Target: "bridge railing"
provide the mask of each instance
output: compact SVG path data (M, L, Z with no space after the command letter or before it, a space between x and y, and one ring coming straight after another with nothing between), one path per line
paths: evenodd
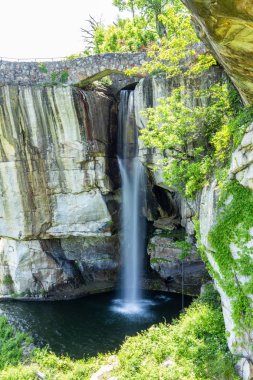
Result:
M16 58L4 57L0 57L0 61L18 62L49 62L49 61L53 62L57 61L68 60L68 57L63 57L45 58Z

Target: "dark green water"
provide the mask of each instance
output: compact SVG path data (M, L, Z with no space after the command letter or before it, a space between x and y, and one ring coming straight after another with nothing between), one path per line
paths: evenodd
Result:
M115 300L115 294L111 293L88 296L81 299L65 301L51 302L27 302L13 301L0 303L0 312L7 316L8 320L12 323L19 329L28 333L33 337L36 344L41 346L48 344L51 350L58 354L68 354L74 358L81 358L88 355L90 356L105 352L112 351L120 346L126 336L131 336L155 323L158 323L165 320L168 322L179 315L182 305L180 295L157 292L147 292L144 296L141 312L131 315L118 312L120 300ZM191 297L185 297L185 307L191 302Z

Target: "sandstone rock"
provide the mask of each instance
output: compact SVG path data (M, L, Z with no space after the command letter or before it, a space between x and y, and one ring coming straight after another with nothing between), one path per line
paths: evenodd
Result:
M154 235L151 238L148 245L148 253L150 256L150 262L151 268L157 272L161 278L165 280L168 290L180 293L182 290L182 281L184 284L184 293L192 295L199 294L200 290L201 284L207 281L209 277L206 271L204 264L201 259L194 246L191 247L187 256L183 257L183 251L177 244L177 242L185 241L185 236L183 231L181 232L174 230L170 232L166 232L161 230L156 230Z
M19 297L55 297L56 293L58 299L76 295L78 296L99 291L107 288L110 289L114 286L117 280L117 274L119 263L118 242L117 235L112 237L86 238L81 237L77 238L73 237L66 239L57 239L22 241L11 240L2 238L0 241L0 292L1 296L12 296L13 294Z
M210 231L216 220L218 194L217 182L214 179L210 186L206 186L203 190L201 194L199 209L200 232L201 238L201 243L209 250L213 250L209 243L208 238L208 234Z
M180 225L180 222L178 217L174 215L170 217L168 217L160 218L154 221L154 227L158 229L161 228L159 229L165 230L169 230L169 231L173 230Z
M223 275L215 259L216 252L215 252L208 239L208 235L212 227L215 223L219 211L217 208L217 201L218 191L216 181L213 181L210 185L204 188L201 195L199 210L200 231L201 243L205 249L208 260L212 268L220 277L222 282ZM228 345L232 353L236 355L251 359L253 355L252 347L253 331L242 331L241 335L236 334L236 327L232 317L233 310L232 305L233 298L232 298L220 287L215 280L216 287L221 297L222 307L226 329L228 332ZM231 256L236 260L245 247L241 244L239 248L236 243L230 243ZM244 284L249 280L247 277L240 275L240 273L236 273L236 280L239 287ZM251 246L252 242L247 243ZM228 202L232 201L228 199Z
M1 129L0 166L0 235L17 239L33 239L75 235L79 236L109 234L111 218L102 195L111 192L111 185L107 175L108 157L110 150L110 114L111 100L103 94L72 89L68 87L41 88L37 87L6 87L1 87L0 120Z
M181 225L185 228L186 232L189 236L194 236L195 234L195 229L193 221L193 217L194 217L198 209L198 199L194 200L190 200L183 197L180 197L179 201L179 205L181 221Z
M245 102L252 103L253 97L253 90L252 61L251 53L253 48L253 17L252 4L251 0L230 0L232 1L220 0L215 1L209 0L204 1L194 0L183 0L183 2L189 9L193 16L193 21L196 27L199 32L200 36L212 50L219 63L222 65L233 81L241 94Z
M52 196L53 213L52 218L52 226L47 231L48 234L54 237L83 236L89 236L110 235L110 226L111 218L105 202L102 197L101 193L97 190L92 191L79 194L61 194Z
M28 294L34 296L48 294L55 289L66 289L70 286L88 286L89 290L100 287L96 280L104 289L106 283L115 283L118 261L117 239L111 237L113 224L111 216L112 209L110 205L114 196L109 196L115 186L109 177L113 171L108 163L115 144L115 120L111 110L113 103L112 99L103 93L94 91L84 91L68 87L31 87L3 86L0 90L0 231L1 240L0 261L1 295L10 295L14 293L21 295ZM72 247L76 247L78 253L74 258L67 238L71 238ZM114 200L113 214L118 207L117 200ZM98 250L95 254L96 243Z
M240 182L243 186L248 187L253 190L253 122L248 128L240 144L233 154L231 163L230 172L230 177L235 178Z
M45 253L40 245L39 241L34 240L26 242L4 239L0 239L0 294L3 295L10 295L14 293L24 295L33 293L37 295L46 293L52 286L67 282L69 277L60 265L56 263L54 259Z
M252 380L253 376L253 366L252 362L244 358L243 358L239 360L239 361L236 365L236 369L238 373L243 380Z

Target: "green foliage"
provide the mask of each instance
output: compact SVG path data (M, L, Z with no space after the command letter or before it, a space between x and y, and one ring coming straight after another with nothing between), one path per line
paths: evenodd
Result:
M167 185L181 192L185 196L191 198L207 184L213 173L217 170L217 178L223 181L225 175L223 169L227 167L232 152L239 143L247 127L253 116L253 107L242 107L238 97L231 85L218 83L208 89L202 90L195 89L187 92L184 87L175 89L170 97L165 99L159 99L156 107L147 109L142 113L147 120L147 126L141 130L141 138L147 147L155 147L162 151L165 158L158 163L158 167L162 168Z
M89 53L86 49L86 51L80 53L72 54L66 57L66 59L71 61L72 60L83 58L88 56L86 55L89 55Z
M244 330L252 330L253 326L253 314L250 297L252 293L253 281L252 248L246 244L252 239L249 231L252 226L253 204L253 194L251 190L242 186L236 181L230 181L224 187L220 196L219 207L220 212L216 223L209 234L209 240L215 251L213 257L219 268L219 273L210 268L213 276L221 288L222 288L232 301L232 316L237 328L238 333ZM243 285L238 283L237 276L239 274L246 277L246 281ZM237 257L233 257L231 251L231 244L234 244L237 249Z
M159 37L163 37L166 36L166 29L162 19L161 18L166 8L168 3L171 3L175 5L179 6L180 2L177 0L169 0L171 1L165 0L113 0L113 5L117 6L120 11L127 10L131 11L135 21L135 15L137 11L144 17L145 17L148 23L155 22L156 30Z
M191 252L192 247L191 243L188 242L184 240L180 241L176 241L176 247L181 249L182 251L180 255L179 256L180 260L183 260L189 256Z
M147 119L147 127L141 131L141 137L145 145L151 147L155 147L166 153L166 158L159 163L163 169L165 179L168 185L175 188L188 197L193 197L207 182L209 176L214 166L214 157L219 161L225 161L225 160L231 137L231 133L226 140L222 139L222 146L219 139L221 132L228 124L233 115L228 98L229 89L227 85L223 85L218 83L208 90L194 90L189 94L185 93L185 89L181 88L175 89L170 97L166 99L160 99L156 108L152 108L145 110L144 115ZM196 106L188 105L194 102Z
M38 66L40 72L43 73L47 73L48 71L48 70L45 64L43 63L39 63Z
M68 70L63 70L61 73L60 78L60 82L62 83L66 83L68 80L69 75Z
M218 292L215 289L213 285L213 283L209 283L204 286L204 290L199 297L199 302L210 305L211 306L214 308L216 308L220 309L221 307L220 297Z
M102 25L98 25L94 33L93 48L93 53L120 52L134 52L142 50L145 50L149 43L157 39L157 34L153 25L147 22L145 18L141 16L136 16L134 20L128 19L123 20L119 19L117 23L110 25L106 27Z
M238 379L234 371L232 357L227 348L224 324L219 299L210 284L203 295L189 307L181 317L170 325L163 323L153 326L149 329L133 337L127 338L116 355L120 364L110 373L110 377L116 376L120 379L157 380L234 380ZM35 380L37 371L44 373L48 379L60 380L87 380L104 364L110 362L111 355L101 355L96 358L72 361L69 357L59 357L45 349L35 349L28 365L10 366L0 373L1 380Z
M199 40L192 26L190 15L185 7L181 4L174 4L170 5L167 5L163 13L159 17L165 28L166 32L166 36L165 36L154 43L149 45L147 52L150 61L145 62L140 68L131 69L126 71L127 74L132 75L140 74L144 75L149 74L153 75L162 72L166 73L167 77L172 77L181 74L187 75L196 74L208 69L217 62L215 60L210 53L200 54L193 48Z
M13 284L13 280L11 276L12 275L5 275L3 280L3 284L7 286L9 286Z
M173 2L174 1L162 0L113 0L112 3L119 8L120 11L127 10L131 11L136 10L138 10L145 14L150 13L153 15L157 14L157 15L161 14L163 10L169 2Z
M22 360L23 354L23 349L31 343L31 339L25 334L16 331L7 321L4 317L0 316L0 371L4 368L9 365L17 365Z
M101 365L105 364L108 357L107 355L101 356L94 358L82 360L73 360L68 357L63 356L59 357L46 349L35 349L30 359L29 365L21 364L17 366L11 366L2 371L0 375L1 380L33 380L37 379L36 372L41 372L45 375L47 379L62 380L86 380L90 379L91 374L97 371Z
M63 84L67 82L68 80L69 75L68 70L64 70L60 71L53 71L51 74L51 78L52 84L56 85L59 84Z

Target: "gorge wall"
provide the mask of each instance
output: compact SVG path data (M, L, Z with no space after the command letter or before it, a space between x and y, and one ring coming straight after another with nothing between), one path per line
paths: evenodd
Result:
M81 89L68 86L30 85L18 85L18 65L14 76L7 86L5 77L0 88L0 234L0 293L5 296L46 297L62 298L115 288L120 264L118 223L120 206L120 183L116 157L117 125L117 99L106 91ZM201 243L214 271L222 278L223 274L215 257L216 253L209 240L209 233L216 222L218 213L217 204L219 190L215 180L192 201L181 198L174 189L169 189L164 182L162 172L152 172L155 163L162 157L161 152L145 148L140 141L140 159L147 168L149 178L147 204L144 212L150 227L148 246L149 267L164 281L165 288L174 291L181 291L182 269L181 251L175 243L185 239L192 244L191 255L184 261L185 280L185 292L195 295L208 277L196 248L195 231L193 216L199 217ZM181 77L168 80L162 77L142 79L134 89L135 123L140 130L147 122L139 112L147 107L156 106L158 98L169 96L173 88L184 85L189 96L194 87L208 88L212 82L227 80L219 67L214 67L206 74L194 80ZM234 330L232 297L224 291L217 281L217 287L221 295L226 326L230 334L228 341L231 351L243 358L241 364L242 375L249 380L252 369L252 331L245 330L239 339ZM230 173L231 178L235 178L244 186L252 189L252 128L250 127L233 156ZM244 247L238 238L239 247L231 244L231 251L235 261ZM235 279L239 288L251 280L235 272ZM241 92L245 100L249 101L249 93L241 86ZM252 249L252 239L246 242L246 249ZM194 107L195 99L190 95L190 106ZM109 72L100 67L104 76ZM251 259L253 253L247 250ZM252 302L252 292L248 297Z
M94 91L84 91L69 87L49 87L45 88L33 87L4 86L0 88L1 94L0 123L1 127L0 202L0 217L1 253L0 266L1 294L44 294L51 288L66 284L67 287L84 285L93 281L99 289L112 285L102 282L108 278L107 271L111 274L110 279L112 283L117 265L118 245L117 238L112 235L113 217L112 205L118 201L111 194L115 186L113 174L115 159L115 108L113 100L104 94Z
M3 296L62 298L97 291L112 289L117 284L120 261L119 243L120 182L116 156L117 132L117 99L107 91L97 90L84 90L68 86L28 86L7 85L0 87L0 125L1 129L0 162L0 233L1 237L0 252L0 291ZM150 227L148 247L148 269L147 277L153 279L151 283L173 291L182 291L182 270L181 249L177 247L177 241L185 240L186 236L192 245L191 256L184 262L185 292L189 294L198 294L201 284L209 278L195 246L194 230L191 218L193 213L184 200L179 197L173 189L168 189L163 180L162 174L151 170L161 153L143 147L140 142L140 159L147 168L149 177L147 203L144 213ZM134 120L139 129L146 124L139 111L157 104L157 98L169 96L173 88L184 84L190 95L194 84L180 77L173 80L166 80L162 77L142 79L133 92L134 100ZM219 67L210 70L209 74L197 79L199 85L206 89L212 82L221 80L224 74ZM158 281L159 277L164 280L163 285ZM194 96L190 97L194 107Z
M253 245L252 223L253 207L251 200L253 187L253 172L252 157L253 129L251 124L248 128L239 146L232 155L229 176L231 189L222 207L216 206L220 191L215 181L203 190L200 200L202 207L198 211L200 226L200 243L207 258L222 300L223 312L227 331L230 350L241 358L238 364L238 371L244 380L253 379L253 319L252 315L253 303L252 271ZM252 57L253 45L253 13L252 2L248 0L237 0L229 1L219 0L215 1L183 0L182 2L187 6L192 14L192 19L200 38L206 43L232 80L240 93L244 102L252 105L253 99ZM227 224L231 223L233 233L228 234L228 229L224 230L223 236L227 234L228 239L223 239L223 247L215 242L214 238L210 240L210 232L214 229L221 228L225 220ZM232 213L233 209L241 218L233 218ZM226 257L224 257L224 240L226 249ZM230 215L230 220L226 219L226 215ZM243 199L247 200L244 204Z

